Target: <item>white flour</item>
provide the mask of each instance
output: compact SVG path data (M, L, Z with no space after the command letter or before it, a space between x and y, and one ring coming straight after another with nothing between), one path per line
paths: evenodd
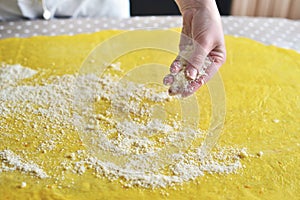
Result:
M0 83L2 87L5 84L12 84L19 80L25 79L30 77L36 74L37 72L34 70L27 68L25 68L18 64L14 65L6 65L3 63L1 63L0 68Z
M36 176L40 178L47 178L48 176L41 168L34 163L30 163L25 161L13 152L9 150L2 150L4 151L0 151L0 161L2 162L2 166L0 168L0 172L7 172L11 171L20 170L21 172L28 173L32 175Z
M212 60L208 57L206 57L204 61L203 66L196 66L198 71L197 75L195 79L191 80L187 78L185 73L185 69L188 64L187 60L189 60L191 55L192 55L193 49L193 45L188 45L185 50L180 53L180 57L179 64L181 69L178 73L174 73L172 74L174 79L172 80L174 80L170 87L170 90L179 95L186 93L191 93L193 90L193 88L189 87L191 81L198 79L203 76L206 76L206 70L213 65L213 64Z
M194 139L203 141L205 133L185 126L182 122L173 119L163 120L153 118L153 105L159 105L163 106L168 102L173 101L166 92L157 88L151 88L144 85L122 80L118 77L107 75L100 78L93 74L83 75L67 75L49 78L41 85L29 85L11 84L11 80L17 81L35 75L36 71L17 65L6 65L1 67L0 76L4 81L0 83L0 118L7 118L13 114L23 116L27 113L32 113L43 117L49 121L45 128L45 136L41 135L40 144L37 148L37 152L46 153L54 150L64 134L63 129L60 134L52 136L46 135L47 130L68 127L78 131L87 151L79 150L65 157L63 162L54 167L80 174L87 173L88 169L93 170L97 176L105 177L111 180L117 180L127 186L138 186L150 188L165 187L195 179L208 173L218 173L223 174L234 173L242 167L239 154L242 150L233 148L217 147L213 153L205 158L201 157L200 147L191 145ZM50 176L36 165L25 163L20 157L9 150L0 149L1 171L19 170L43 178ZM40 126L42 122L38 121L33 124L33 129ZM8 126L1 123L0 132ZM5 141L5 133L0 138ZM94 108L101 105L101 109ZM60 177L59 174L53 176Z

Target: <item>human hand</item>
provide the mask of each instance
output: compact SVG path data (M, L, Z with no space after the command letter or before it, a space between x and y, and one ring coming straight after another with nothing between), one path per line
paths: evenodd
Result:
M226 53L223 30L220 16L215 0L176 0L183 17L183 25L179 47L179 54L170 67L170 71L171 73L164 78L164 84L170 86L169 91L169 95L180 95L184 97L191 95L212 77L226 60Z

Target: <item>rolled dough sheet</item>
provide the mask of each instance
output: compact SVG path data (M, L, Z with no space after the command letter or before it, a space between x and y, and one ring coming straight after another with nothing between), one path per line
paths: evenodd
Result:
M226 36L227 54L227 60L220 70L226 91L226 119L222 136L219 143L223 145L246 147L252 156L262 151L263 155L258 158L256 156L243 159L242 164L246 167L235 174L223 175L207 175L191 182L187 182L180 186L162 189L125 188L117 182L95 177L91 170L82 175L66 173L65 178L70 182L69 186L58 188L53 180L41 179L17 171L0 173L0 194L3 199L139 199L158 199L164 197L173 199L297 199L300 195L300 125L300 103L299 99L300 83L300 54L294 51L278 48L274 46L267 46L249 39ZM100 42L122 31L103 31L98 33L69 36L45 37L35 37L23 39L14 38L0 40L0 61L9 64L20 64L35 70L45 70L36 78L55 75L72 74L78 72L82 62L91 50ZM30 144L39 141L32 128L21 124L13 116L10 120L0 125L0 150L10 149L16 152L30 151ZM168 66L176 56L168 53L159 56L156 51L148 49L134 55L119 59L125 72L137 66L152 62L157 62ZM202 129L207 128L210 120L209 94L206 87L202 87L196 94L201 104ZM48 154L42 153L35 155L28 154L28 160L36 157L44 160L50 164L44 166L44 171L50 173L61 160L65 159L65 153L55 152ZM63 148L68 152L85 149L75 131L56 148ZM22 134L27 134L27 141L18 137ZM146 79L148 74L140 74ZM7 133L6 124L11 131Z

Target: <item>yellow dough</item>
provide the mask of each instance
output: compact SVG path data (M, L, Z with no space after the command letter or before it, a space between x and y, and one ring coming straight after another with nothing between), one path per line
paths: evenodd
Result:
M105 178L96 177L91 170L83 174L65 173L65 186L59 188L54 179L42 179L16 170L11 172L0 172L0 199L159 199L163 198L180 199L298 199L300 195L300 68L300 54L292 50L283 49L273 46L267 46L249 39L226 36L227 60L220 70L226 92L226 118L222 135L219 141L220 145L232 146L240 148L246 147L248 152L241 155L244 168L239 170L236 174L220 175L213 174L200 177L193 181L188 181L180 185L163 189L147 189L139 187L126 188L117 181L109 181ZM37 80L55 75L74 74L78 72L82 63L92 49L101 41L118 34L123 31L103 31L98 33L69 36L46 37L42 36L22 39L14 38L0 40L0 62L8 64L18 64L35 70L42 71L36 78ZM34 148L45 137L38 135L47 129L39 129L20 123L18 118L11 117L0 124L0 151L8 149L18 152L23 150L28 151ZM66 157L66 153L85 149L77 133L66 130L68 136L62 138L61 143L57 144L55 150L48 153L42 152L35 155L28 154L29 160L37 158L45 160L44 170L49 174L56 170L55 166ZM137 66L153 62L168 66L177 55L167 52L160 52L150 49L145 49L122 57L117 60L122 63L122 68L125 72ZM202 87L196 94L203 107L201 111L201 129L208 129L211 113L209 92L206 87ZM33 79L28 78L26 83L33 84ZM147 80L147 73L139 75ZM26 134L25 139L21 134ZM66 152L61 152L62 147Z

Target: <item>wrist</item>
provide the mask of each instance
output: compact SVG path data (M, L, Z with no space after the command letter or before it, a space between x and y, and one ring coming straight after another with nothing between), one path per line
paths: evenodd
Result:
M215 0L175 0L175 1L178 6L181 13L182 13L186 10L191 9L206 9L210 10L217 6L216 5Z

